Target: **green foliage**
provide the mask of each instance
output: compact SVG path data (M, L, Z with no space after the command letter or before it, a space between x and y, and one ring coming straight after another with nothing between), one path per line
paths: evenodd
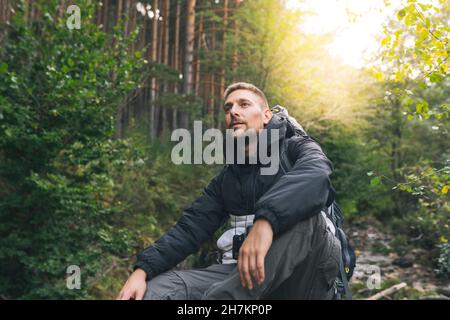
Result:
M357 136L355 131L341 125L335 124L326 131L322 132L316 134L316 130L311 130L310 134L317 139L327 156L334 165L334 170L332 178L333 185L337 193L337 200L345 215L350 218L356 215L364 214L368 206L363 204L371 201L371 193L367 189L370 179L366 174L374 165L370 155L363 141ZM360 205L364 206L363 211Z
M104 253L117 254L125 252L132 243L129 231L116 226L116 218L122 207L113 201L114 183L108 171L134 158L125 156L129 147L126 141L113 140L116 108L135 85L138 79L136 70L144 66L144 61L128 53L128 44L131 39L122 39L119 33L107 35L91 22L94 6L88 1L79 2L83 7L82 30L68 30L63 19L53 21L58 1L36 1L33 5L43 13L43 19L27 23L24 5L19 3L11 24L7 26L7 38L0 49L0 183L1 187L0 220L1 236L0 255L0 285L5 296L16 298L81 298L87 293L87 280L103 267L101 258ZM72 264L80 266L82 271L82 290L69 290L65 287L66 268ZM112 36L115 40L114 46L109 45Z
M440 254L438 259L437 264L438 269L436 270L437 274L443 278L448 279L450 279L450 245L449 243L445 243L437 246L440 250Z
M450 30L447 23L450 13L450 7L447 1L442 0L425 4L418 0L411 0L397 11L396 17L385 26L383 39L381 40L382 50L381 55L382 59L374 73L379 80L401 82L412 80L421 88L444 86L448 88L449 64L448 58L449 52L449 45L448 41ZM441 101L440 105L430 108L428 101L423 99L417 90L411 89L404 92L404 97L413 108L411 113L425 119L434 116L439 119L443 117L448 117L448 101Z
M122 251L102 251L102 258L108 261L101 269L109 271L91 278L87 298L114 298L127 278L132 269L137 254L155 241L177 221L183 210L195 200L212 177L216 173L218 168L213 166L205 166L175 165L170 160L171 146L157 141L148 146L144 134L135 133L130 138L130 147L122 157L129 159L118 166L114 166L109 172L114 184L112 192L112 202L121 207L121 211L116 213L112 229L107 229L110 239L116 238L115 229L119 229L127 235L128 242L122 244ZM213 248L213 242L206 244L200 253L190 256L180 267L189 268L196 264L204 263L202 256Z
M391 157L391 168L377 171L372 182L376 185L384 180L392 190L393 198L397 208L397 216L392 222L392 228L401 233L408 239L414 239L415 244L430 249L431 255L436 255L435 245L449 238L449 216L448 187L449 183L448 164L448 102L449 97L448 74L448 35L450 30L447 25L450 9L447 1L438 1L425 4L418 0L411 0L398 9L395 16L385 26L384 37L381 41L381 57L375 75L386 90L383 98L379 100L380 110L376 113L384 119L386 125L381 127L383 131L392 134L375 138L386 146L390 146L386 151Z

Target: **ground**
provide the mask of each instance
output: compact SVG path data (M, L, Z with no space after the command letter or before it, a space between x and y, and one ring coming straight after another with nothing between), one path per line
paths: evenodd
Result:
M437 278L433 270L433 261L427 261L429 255L426 250L411 246L404 254L399 255L395 248L395 233L378 222L370 220L362 220L357 222L352 222L345 230L356 250L357 264L351 284L354 299L365 299L383 290L404 281L408 286L382 299L450 299L450 282Z

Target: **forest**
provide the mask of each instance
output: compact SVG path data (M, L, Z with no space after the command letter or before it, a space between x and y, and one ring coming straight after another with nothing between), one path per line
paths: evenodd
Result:
M222 165L172 163L171 133L178 128L192 129L195 121L201 120L204 128L224 129L223 94L226 87L236 81L251 82L265 92L270 105L283 105L319 144L334 166L332 180L339 204L345 216L345 230L355 248L359 263L351 284L355 299L366 299L393 287L399 288L377 296L382 299L404 299L435 298L450 299L450 157L449 130L450 94L449 63L450 3L444 0L320 0L74 0L0 0L0 299L114 299L130 273L138 253L159 238L180 216L183 210L196 199ZM347 26L376 26L378 32L371 36L360 27L359 35L336 47L336 39L344 35L344 29L315 31L338 17L340 11ZM188 257L177 268L203 267L214 260L215 240L210 241L196 254ZM82 281L76 289L68 287L69 266L79 266ZM374 49L360 61L350 52L357 44L369 43ZM363 13L362 6L377 2L377 7ZM335 12L336 16L318 18L324 12ZM375 12L383 18L373 23Z

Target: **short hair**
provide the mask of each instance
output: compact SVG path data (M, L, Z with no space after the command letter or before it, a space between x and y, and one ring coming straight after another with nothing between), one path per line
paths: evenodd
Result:
M265 107L269 108L269 105L266 97L262 90L261 90L253 84L244 82L235 82L237 83L233 83L226 88L224 92L224 100L234 91L242 89L244 90L248 90L254 93L258 96L263 100L264 104L262 107L265 108Z

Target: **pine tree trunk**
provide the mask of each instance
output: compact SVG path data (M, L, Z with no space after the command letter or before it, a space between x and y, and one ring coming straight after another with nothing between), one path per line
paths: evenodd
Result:
M103 30L106 32L108 32L108 18L109 2L108 0L104 0L103 3L102 18Z
M137 12L135 0L132 0L130 7L130 9L129 9L131 13L130 29L129 32L131 32L135 31L136 27ZM136 39L132 44L132 52L134 52L136 45Z
M9 19L10 5L9 0L0 0L0 23L5 23L10 20ZM3 40L6 36L7 31L6 30L2 30L1 32L0 30L0 45L2 45Z
M150 117L149 121L150 129L150 137L151 139L155 137L156 133L155 103L156 95L156 79L152 77L150 87L151 90L150 95ZM158 0L154 0L152 8L155 14L152 20L152 30L151 49L150 47L151 53L151 58L152 62L157 62L157 53L158 21L156 13L158 8Z
M145 95L146 89L145 87L146 83L142 83L142 88L138 89L139 91L137 102L135 108L136 122L141 119L147 119ZM142 51L145 46L146 39L147 21L147 15L143 16L139 15L139 23L141 26L140 30L139 39L138 50L141 50L143 57L147 57L146 52Z
M126 19L124 25L124 34L125 38L128 34L129 32L129 20L130 4L130 0L126 0L124 6L124 18Z
M187 95L192 93L193 77L193 68L192 64L193 62L194 40L195 30L195 8L196 0L187 0L187 9L186 30L184 60L183 85L183 94ZM181 124L184 129L189 127L189 112L183 112L182 117L182 122Z
M170 0L164 0L163 4L164 14L163 12L164 30L164 47L163 64L169 65L169 48L170 42L169 44L170 20ZM168 128L167 113L167 105L161 105L162 119L161 128L162 126L162 133L163 135ZM164 93L168 92L168 82L164 81L162 92Z
M99 2L96 7L96 22L97 26L101 25L102 24L102 20L103 4L100 2Z
M208 113L207 118L208 116L209 125L213 127L215 126L215 116L214 118L215 112L215 83L216 79L215 74L215 69L214 66L211 72L211 78L209 92L210 95ZM214 52L216 48L216 34L215 30L216 26L216 24L213 20L212 24L211 35L211 50L214 54Z
M220 73L220 78L219 97L220 104L223 104L223 95L225 88L225 74L226 52L226 33L228 21L228 0L224 0L223 19L222 42L222 61ZM222 130L222 122L223 120L221 116L221 105L217 109L216 119L217 127Z
M164 0L159 0L158 4L158 8L161 8L159 13L157 17L158 28L157 35L157 63L161 65L163 58L164 34L164 25L159 22L163 13L164 13L163 8L160 2ZM160 96L160 92L162 88L161 82L157 79L155 79L155 97L154 101L155 105L155 121L154 132L155 136L159 135L162 129L161 122L161 108L160 104L156 102L158 97Z
M58 9L57 7L56 13L55 20L58 21L62 18L63 18L66 8L67 9L65 5L65 1L64 0L60 0L58 4ZM0 6L2 6L1 1L0 2ZM0 20L1 22L1 17Z
M115 12L116 18L116 25L120 23L119 22L123 19L122 18L123 0L116 0L116 14Z
M175 70L180 71L180 67L179 63L180 55L179 45L180 41L180 12L181 6L179 0L176 0L175 33L173 62L173 66ZM172 122L172 129L176 129L178 126L178 111L176 107L173 109ZM178 93L179 91L179 86L177 82L174 89L174 93Z
M238 53L237 48L238 36L239 28L237 19L233 19L233 30L234 44L232 60L232 81L235 82L236 80L236 73L238 62ZM239 7L240 1L241 0L234 0L234 5L235 15L237 12Z
M203 16L200 16L199 20L199 24L197 38L197 50L196 54L195 71L195 87L194 92L196 96L199 96L200 78L201 65L200 56L201 47L203 32Z

